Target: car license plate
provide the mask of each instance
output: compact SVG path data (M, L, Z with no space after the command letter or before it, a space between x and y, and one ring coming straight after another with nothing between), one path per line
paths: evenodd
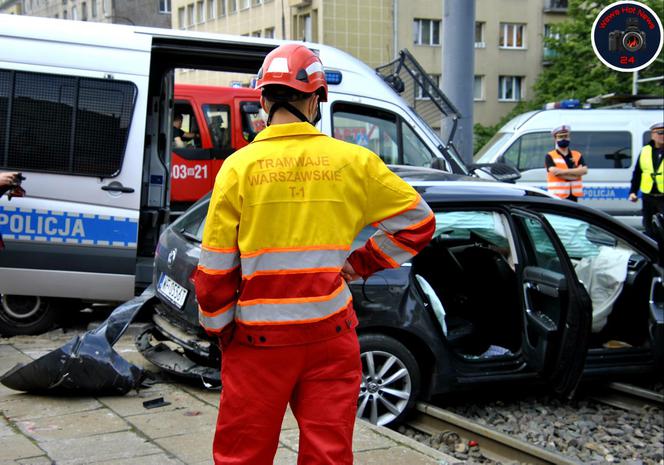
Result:
M183 306L187 296L188 290L177 283L166 275L162 273L158 286L159 293L165 297L179 309Z

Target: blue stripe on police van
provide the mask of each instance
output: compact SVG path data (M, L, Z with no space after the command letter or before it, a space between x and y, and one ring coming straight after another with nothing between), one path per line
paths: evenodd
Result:
M138 227L138 222L136 218L101 215L38 209L22 208L4 205L0 205L0 234L7 240L27 241L109 246L116 247L136 247Z

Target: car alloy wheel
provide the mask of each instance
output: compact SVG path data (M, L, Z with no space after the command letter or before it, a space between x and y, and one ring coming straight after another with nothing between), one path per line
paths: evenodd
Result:
M415 359L409 350L401 343L390 337L374 334L360 336L361 357L362 365L362 378L358 403L357 416L381 426L399 423L406 415L415 402L419 389L419 368Z

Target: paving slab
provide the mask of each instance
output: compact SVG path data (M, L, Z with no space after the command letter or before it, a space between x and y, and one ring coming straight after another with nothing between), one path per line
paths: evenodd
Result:
M185 463L173 457L171 457L165 454L157 454L140 457L140 465L185 465ZM137 465L137 459L133 457L126 459L115 459L108 461L96 462L95 465Z
M53 461L46 456L41 456L39 457L35 457L17 460L11 463L11 465L53 465Z
M105 409L94 410L58 416L18 421L16 424L24 434L40 442L72 438L77 438L129 430L130 426L126 421L109 410Z
M182 435L184 433L210 429L216 423L217 415L216 410L209 406L202 404L190 407L192 408L181 408L177 410L129 416L124 419L130 423L148 437L152 439L157 439L172 436Z
M167 384L158 384L139 391L132 391L123 396L116 396L100 397L99 400L102 404L109 408L121 416L127 416L148 413L165 412L185 408L193 408L196 406L205 407L209 407L209 404L203 402L175 385ZM147 409L143 406L143 402L155 399L161 397L167 402L171 404L153 409Z
M164 450L188 464L195 463L207 460L211 463L212 451L212 445L214 433L214 423L211 423L207 429L201 428L196 432L156 439L155 442Z
M133 432L127 431L80 438L73 438L41 443L41 446L52 459L59 465L89 465L105 461L125 459L134 459L134 464L141 463L140 457L158 454L164 452L157 446L149 442L144 438Z
M54 417L74 413L100 409L102 405L99 401L93 398L63 398L43 396L38 396L10 391L13 393L5 397L0 404L0 413L2 413L9 419L13 421L17 421L50 417Z
M0 461L15 461L22 458L33 457L44 455L44 451L42 450L30 440L26 437L16 433L12 435L0 438Z

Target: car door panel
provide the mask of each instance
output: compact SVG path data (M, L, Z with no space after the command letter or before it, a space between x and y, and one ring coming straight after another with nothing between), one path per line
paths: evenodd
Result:
M571 263L559 239L544 217L528 211L514 208L513 215L521 241L522 267L520 275L523 292L523 335L522 352L527 364L542 377L553 390L562 394L569 394L574 391L582 373L589 339L592 314L592 306L589 295L578 280Z

